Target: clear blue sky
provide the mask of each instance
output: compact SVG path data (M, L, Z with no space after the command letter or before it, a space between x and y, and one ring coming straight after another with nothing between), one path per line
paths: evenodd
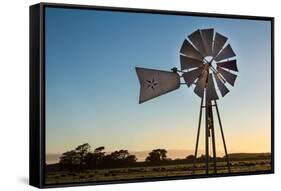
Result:
M264 21L164 15L97 11L90 10L47 8L46 13L46 147L46 153L60 153L73 148L79 144L88 142L94 147L105 146L107 150L125 149L134 150L150 150L155 148L176 149L193 149L194 145L198 119L200 100L193 92L192 88L184 86L177 90L140 105L138 104L139 94L139 84L135 70L135 66L168 70L173 67L180 67L179 58L179 50L185 37L199 28L212 28L229 38L229 42L237 55L239 73L235 86L227 96L218 101L227 142L230 152L261 152L270 151L270 42L270 22ZM218 150L222 150L220 143L218 143ZM200 141L200 147L204 146Z

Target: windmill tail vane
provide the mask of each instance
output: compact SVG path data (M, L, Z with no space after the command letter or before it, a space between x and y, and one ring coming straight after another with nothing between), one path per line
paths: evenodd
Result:
M212 145L213 167L214 173L217 173L215 135L213 107L215 109L218 120L224 148L225 156L229 172L231 171L222 124L216 99L217 100L223 97L230 92L229 87L234 86L237 76L238 69L237 64L236 55L229 43L227 43L228 38L217 32L216 33L212 27L207 29L198 29L184 39L183 43L180 49L180 70L175 67L168 71L136 67L136 71L140 85L140 91L139 102L140 104L157 97L180 88L183 84L189 87L194 86L193 92L201 98L199 119L193 166L193 174L195 173L200 131L202 114L203 110L205 111L205 164L206 174L209 174L209 167L210 159L209 146Z

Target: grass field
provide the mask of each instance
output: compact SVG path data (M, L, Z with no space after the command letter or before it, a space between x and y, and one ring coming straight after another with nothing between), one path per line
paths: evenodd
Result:
M46 172L46 184L72 183L87 182L103 181L124 180L128 180L146 178L172 177L181 176L188 176L192 174L193 164L189 163L190 164L165 165L157 166L153 166L122 168L107 169L91 170L86 170L79 172L58 171ZM258 159L256 160L241 160L231 161L231 173L247 172L264 171L271 170L271 163L270 159ZM226 163L224 162L217 162L217 173L219 174L228 173ZM205 174L205 167L204 163L197 163L195 173L196 175L201 174ZM210 174L214 173L213 169L213 165L211 163L210 168Z

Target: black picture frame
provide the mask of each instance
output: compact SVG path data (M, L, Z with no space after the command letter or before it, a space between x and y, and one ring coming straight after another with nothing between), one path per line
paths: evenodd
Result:
M210 13L201 13L177 11L158 10L111 7L66 4L46 3L40 3L35 5L30 6L29 13L30 11L30 136L29 145L30 152L29 159L29 181L30 185L40 188L46 188L59 187L74 186L93 185L106 184L125 183L140 182L155 181L170 180L217 177L249 175L266 174L274 173L274 18L272 17L251 16L245 15L218 14ZM45 19L45 7L50 7L76 9L98 10L124 12L137 13L144 13L170 15L178 15L204 17L241 19L271 21L271 170L267 171L262 171L239 173L233 173L209 175L198 175L174 177L152 178L148 178L129 180L107 181L94 182L74 183L47 185L44 183L45 177Z

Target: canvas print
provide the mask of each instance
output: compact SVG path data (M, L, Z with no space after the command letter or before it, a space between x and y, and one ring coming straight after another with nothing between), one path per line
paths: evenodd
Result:
M44 180L46 185L77 183L88 183L116 181L150 180L165 178L180 178L272 172L271 138L271 21L248 19L146 13L104 10L45 7L45 115L46 119L45 130L45 161Z

